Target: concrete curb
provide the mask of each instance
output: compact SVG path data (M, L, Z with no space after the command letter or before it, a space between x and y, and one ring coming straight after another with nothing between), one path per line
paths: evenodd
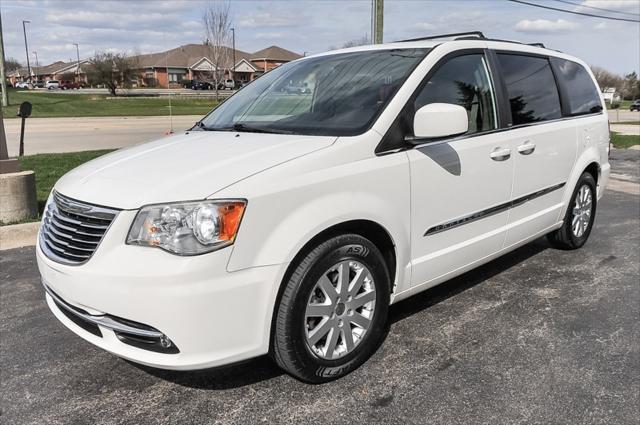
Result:
M34 222L32 223L28 223L5 226L0 227L0 251L16 248L35 245L40 224L40 222Z

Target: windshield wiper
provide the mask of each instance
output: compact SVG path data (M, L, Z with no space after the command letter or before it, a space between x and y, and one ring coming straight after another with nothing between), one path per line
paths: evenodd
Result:
M241 123L234 123L230 129L225 128L224 130L228 130L232 129L238 132L264 133L269 134L295 134L291 131L283 130L249 126L245 124Z

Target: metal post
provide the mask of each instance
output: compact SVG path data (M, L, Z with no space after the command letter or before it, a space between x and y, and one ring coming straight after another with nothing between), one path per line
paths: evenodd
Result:
M24 38L25 46L25 50L27 63L28 79L30 83L31 81L31 70L29 61L28 46L26 33L26 29L25 25L26 23L30 23L32 21L24 20L22 21Z
M6 82L5 67L4 48L3 41L2 29L1 14L0 16L0 81L0 86L2 90L2 106L7 108L8 104L7 86ZM2 127L2 137L4 140L4 127ZM0 143L0 149L2 149L2 143ZM6 149L6 140L4 143ZM0 159L5 159L0 156Z
M20 138L19 151L19 155L20 157L24 156L24 138L25 124L26 118L22 116L21 121L21 127Z
M229 28L232 32L232 39L233 59L233 68L232 66L233 71L233 75L232 79L234 80L234 85L235 87L235 82L236 62L236 57L235 38L235 28Z
M34 72L36 80L36 82L40 79L38 78L39 66L39 62L38 58L37 51L36 51L31 52L34 54L36 61L36 68Z
M77 43L72 43L76 46L77 58L77 65L76 76L78 84L80 84L80 78L79 69L80 65L79 52L79 44Z

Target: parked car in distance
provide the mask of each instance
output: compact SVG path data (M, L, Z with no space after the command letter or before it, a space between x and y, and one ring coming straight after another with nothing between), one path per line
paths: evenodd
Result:
M640 100L636 100L632 102L630 106L630 111L640 111Z
M184 370L211 368L269 354L281 368L304 382L323 383L343 376L361 366L378 348L386 335L389 306L484 264L544 235L559 250L575 250L587 243L610 172L608 116L592 73L583 61L552 49L486 38L476 34L456 40L450 36L339 50L286 63L272 70L218 106L187 132L102 156L71 171L56 183L45 207L35 252L49 309L68 328L91 343L124 358L158 368ZM298 92L282 96L291 81L313 81L313 96ZM427 341L413 341L421 350L436 351ZM406 348L388 344L385 352ZM537 314L525 308L522 315Z
M45 88L51 90L60 88L60 82L57 80L47 80L45 84Z
M283 88L283 92L290 94L302 94L309 93L310 91L308 87L307 83L301 82L291 82Z
M34 82L34 87L37 88L45 88L45 81L41 80L36 80L38 81Z
M80 84L74 81L65 80L61 80L59 83L59 88L63 90L78 89L80 89Z
M219 89L230 90L236 89L235 88L235 84L234 80L230 79L225 79L224 81L220 83L220 85Z
M22 89L32 89L33 87L31 83L29 82L18 82L15 84L15 88Z

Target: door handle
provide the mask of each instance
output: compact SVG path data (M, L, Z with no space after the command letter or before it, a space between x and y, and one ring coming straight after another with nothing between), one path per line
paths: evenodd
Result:
M533 143L527 141L525 144L518 146L517 150L520 154L524 155L528 155L534 152L536 145Z
M490 157L495 161L504 161L510 158L511 153L511 149L507 148L503 148L497 147L491 152Z

